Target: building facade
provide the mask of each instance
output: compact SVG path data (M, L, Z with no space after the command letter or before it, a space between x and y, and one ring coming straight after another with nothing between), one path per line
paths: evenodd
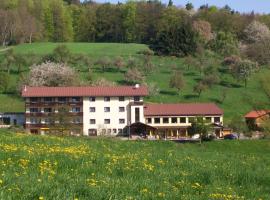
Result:
M0 128L7 128L11 126L23 126L25 122L25 113L21 112L6 112L4 113L0 113Z
M76 134L81 134L90 136L105 135L122 135L128 132L130 134L141 134L148 135L157 134L163 137L188 137L187 130L191 125L192 121L195 117L203 117L209 124L213 124L213 127L217 136L222 136L223 115L223 111L214 104L201 103L187 104L144 104L144 97L148 95L147 87L136 85L134 86L100 87L25 87L22 92L22 95L25 99L25 127L29 132L39 134L54 133L52 132L61 130Z
M135 86L101 87L25 87L22 92L22 95L25 99L25 127L29 132L39 134L45 134L48 132L52 132L61 130L68 131L75 134L82 133L85 135L114 135L123 134L125 127L129 124L137 122L144 122L143 113L143 97L147 95L147 88L137 85Z

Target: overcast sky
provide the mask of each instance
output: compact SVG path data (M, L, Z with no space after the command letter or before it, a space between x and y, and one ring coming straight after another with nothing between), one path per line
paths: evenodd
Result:
M270 13L270 0L173 0L175 6L176 5L185 5L187 2L191 2L197 8L201 5L205 4L214 5L219 6L217 7L222 7L227 4L233 9L242 12L250 12L254 10L257 13ZM95 0L98 2L106 2L117 3L118 1L123 2L125 2L125 0ZM162 2L167 4L168 0L162 0Z

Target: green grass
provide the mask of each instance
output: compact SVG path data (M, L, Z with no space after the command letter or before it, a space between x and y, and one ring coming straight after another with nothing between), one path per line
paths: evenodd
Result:
M146 82L151 83L156 83L160 89L160 94L157 96L145 98L147 102L160 102L164 103L171 102L213 102L218 104L225 111L225 122L227 123L234 117L241 117L252 109L255 101L264 103L269 101L268 100L259 84L259 76L261 75L270 73L270 69L263 69L258 73L253 75L248 82L247 88L244 87L242 82L238 83L232 78L230 74L220 73L221 80L230 84L233 86L216 85L204 92L202 94L200 98L193 92L193 88L200 78L200 74L196 70L192 68L188 71L183 63L183 59L172 57L161 57L155 56L151 59L155 66L155 71L146 77ZM101 57L107 56L113 59L117 56L122 56L126 61L130 55L142 62L144 56L138 53L139 51L147 49L147 45L135 44L97 43L65 43L73 53L83 53L88 54L90 59L94 62ZM25 44L13 47L16 53L26 54L31 53L42 55L53 52L53 49L60 43L36 43L32 44ZM128 69L126 68L120 71L120 72L114 69L110 69L103 73L98 66L94 66L93 71L95 79L102 77L120 84L124 84L124 72ZM21 98L8 97L1 94L0 99L4 100L0 104L0 111L19 111L23 110L23 103ZM169 88L169 79L175 68L183 72L186 85L180 95L178 95L175 89ZM227 95L223 103L220 102L223 90L227 90ZM15 72L16 67L14 67L13 74L13 85L16 84L16 80L18 76ZM86 78L87 69L81 70L81 79ZM12 98L14 106L9 102ZM208 59L213 59L210 55ZM24 69L27 71L28 67Z
M91 56L124 56L133 55L137 53L139 51L147 49L147 46L142 44L129 44L109 43L64 43L70 50L73 53L77 53L77 54L81 53L90 55ZM55 48L62 43L35 43L33 44L24 44L14 47L15 53L27 54L30 53L38 54L42 55L52 53Z
M128 141L121 141L113 139L61 138L46 136L34 136L10 133L2 130L0 136L0 199L38 199L42 197L46 199L65 199L69 200L78 199L157 199L212 200L243 199L248 200L269 199L270 187L270 144L270 140L252 141L219 141L200 144L179 144L162 141L158 142Z

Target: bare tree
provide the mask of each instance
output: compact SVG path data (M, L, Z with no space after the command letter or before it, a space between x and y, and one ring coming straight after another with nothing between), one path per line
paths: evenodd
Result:
M169 85L171 88L175 88L177 89L179 94L180 94L180 91L184 88L185 84L184 78L182 72L178 71L179 72L175 72L171 77L170 80Z
M142 74L139 70L135 68L132 68L130 69L125 73L124 78L125 76L125 81L132 84L136 83L140 82L139 83L143 81L144 80L144 76Z

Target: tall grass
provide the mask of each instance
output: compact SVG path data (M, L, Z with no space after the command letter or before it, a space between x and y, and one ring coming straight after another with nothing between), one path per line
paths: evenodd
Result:
M64 138L40 136L33 136L11 133L7 131L1 131L0 140L0 199L111 199L186 199L191 200L196 199L269 199L270 189L270 141L220 141L200 144L178 144L170 142L151 142L121 141L113 139Z

